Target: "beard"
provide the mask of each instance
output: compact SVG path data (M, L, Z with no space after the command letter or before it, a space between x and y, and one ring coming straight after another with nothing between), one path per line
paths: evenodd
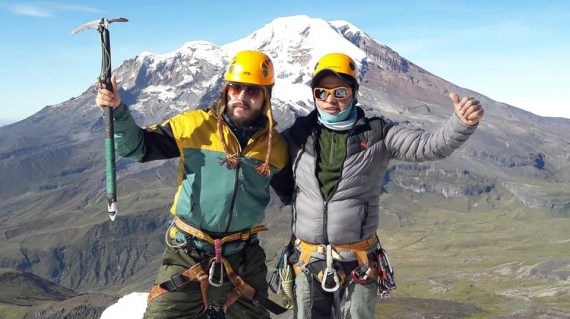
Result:
M228 102L226 112L233 124L237 127L246 127L251 126L258 120L261 115L262 109L254 109L250 104L245 101L241 102Z

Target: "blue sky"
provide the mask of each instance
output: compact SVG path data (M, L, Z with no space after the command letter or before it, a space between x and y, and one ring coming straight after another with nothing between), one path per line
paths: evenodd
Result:
M2 73L0 80L0 125L30 116L45 106L59 103L82 93L98 77L100 65L99 33L89 30L73 37L69 33L80 24L103 17L127 17L131 22L111 25L111 36L113 67L143 51L162 53L171 51L192 40L205 40L221 45L242 38L278 17L302 14L327 20L346 20L416 64L445 79L493 98L542 115L570 117L570 102L566 95L570 92L570 26L570 1L457 1L413 0L401 4L381 0L353 1L291 0L283 2L241 1L79 1L20 1L0 0L0 66Z

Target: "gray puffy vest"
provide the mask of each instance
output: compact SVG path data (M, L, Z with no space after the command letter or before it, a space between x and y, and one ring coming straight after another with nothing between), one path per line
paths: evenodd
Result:
M348 135L345 159L342 166L341 175L329 200L324 201L316 174L317 162L317 154L315 142L318 142L318 133L317 112L315 111L304 117L300 117L284 135L288 141L295 182L292 229L296 237L307 242L321 244L350 244L368 238L376 232L379 222L379 199L383 179L390 160L394 158L401 160L415 162L440 159L449 155L465 141L476 128L464 125L455 115L441 127L433 132L426 132L420 129L395 124L381 117L366 118L362 109L358 108L358 120Z

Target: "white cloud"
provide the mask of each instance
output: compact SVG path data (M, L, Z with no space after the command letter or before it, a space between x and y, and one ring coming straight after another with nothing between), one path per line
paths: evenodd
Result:
M23 5L16 5L11 8L12 13L19 15L37 17L51 17L52 13L49 9L40 7L39 6Z
M50 17L54 16L54 12L59 11L83 12L86 13L98 13L102 11L96 8L80 5L67 4L55 3L42 3L44 4L32 5L13 5L9 7L10 11L14 14L23 16L40 17Z

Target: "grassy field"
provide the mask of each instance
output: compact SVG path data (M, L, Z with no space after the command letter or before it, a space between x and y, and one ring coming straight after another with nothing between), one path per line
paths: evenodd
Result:
M568 270L570 246L570 218L562 214L522 208L509 200L502 202L501 207L494 207L493 199L482 199L478 202L470 202L469 198L457 199L447 199L437 196L408 199L418 211L403 217L398 208L402 204L401 198L391 198L388 193L381 201L390 209L381 223L381 237L395 267L398 287L392 301L378 307L379 318L392 318L391 314L401 313L402 304L397 299L416 298L452 301L460 304L448 306L473 305L480 311L465 311L464 316L449 316L449 318L534 318L538 314L549 314L546 318L570 318L570 280L541 279L533 274L533 269L537 269L543 261L561 261L557 268L549 269L552 273Z
M6 304L1 304L0 302L0 318L5 319L18 319L23 318L23 317L29 309L28 307L15 306Z

